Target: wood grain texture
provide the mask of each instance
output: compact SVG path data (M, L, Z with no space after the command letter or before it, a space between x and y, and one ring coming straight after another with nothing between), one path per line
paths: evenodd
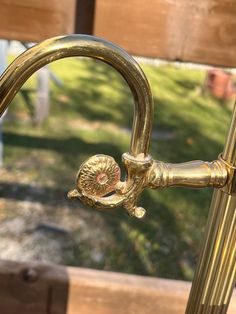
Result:
M24 263L20 263L4 261L0 261L0 314L16 314L20 313L25 314L67 314L67 307L69 288L68 272L67 272L66 268L47 265Z
M77 0L77 9L75 8L76 0L53 0L49 1L43 0L0 0L0 38L14 39L37 42L52 36L76 32L92 34L109 40L119 45L132 54L169 60L185 61L228 67L236 67L236 34L235 30L236 22L236 2L232 0L198 0L151 0L147 1L139 0L120 1L110 0ZM75 23L75 14L77 17Z
M187 61L221 66L236 67L236 34L235 30L236 22L236 2L233 0L201 0L197 1L193 0L151 0L147 1L137 0L122 1L106 0L97 0L95 11L94 34L107 39L118 44L131 53L137 55L152 57L156 57L168 60Z
M190 283L178 281L152 278L86 269L74 268L69 268L52 265L45 265L34 263L21 263L9 261L0 261L0 314L16 314L20 313L29 314L107 314L151 314L155 313L162 314L183 314L186 304L190 288ZM234 293L228 313L228 314L236 314L236 293Z
M9 39L13 39L23 41L27 41L38 42L50 37L58 35L62 35L74 32L75 18L75 10L76 0L69 0L65 1L61 0L23 0L0 0L0 38Z

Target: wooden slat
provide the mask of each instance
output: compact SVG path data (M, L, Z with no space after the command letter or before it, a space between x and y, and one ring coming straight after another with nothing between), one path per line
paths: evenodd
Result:
M28 263L20 263L4 261L0 261L0 314L16 314L20 313L25 314L67 314L67 307L69 287L68 271L64 268L42 265L32 265Z
M197 1L193 0L151 0L147 1L139 0L120 1L112 0L77 0L77 19L75 24L75 0L53 0L49 1L45 0L0 0L1 7L0 12L0 38L16 39L24 41L39 41L52 36L75 32L94 34L107 39L121 46L132 54L169 60L187 61L229 67L236 67L236 34L235 30L236 2L232 0L201 0Z
M236 67L236 34L235 30L236 22L235 18L236 14L236 0L227 0L223 1L217 0L151 0L147 1L139 0L120 1L112 0L97 0L95 12L94 34L107 39L118 44L131 53L137 55L162 58L169 60L187 61L231 67Z
M29 41L38 42L53 36L66 34L74 32L75 16L75 10L76 0L49 0L51 1L45 0L0 0L0 38L20 40L21 41Z
M9 261L0 261L0 314L16 314L20 313L29 314L107 314L151 314L155 313L162 314L183 314L186 304L190 287L190 283L178 281L150 278L146 277L85 269L75 268L69 268L58 266L29 263L21 263ZM236 293L234 293L228 314L236 314Z

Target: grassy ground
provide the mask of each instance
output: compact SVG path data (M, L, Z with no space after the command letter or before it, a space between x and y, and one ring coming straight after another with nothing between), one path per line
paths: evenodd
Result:
M41 127L36 129L32 125L20 95L16 97L10 109L7 121L4 125L5 165L1 171L0 186L0 255L5 258L45 260L64 264L170 278L191 280L205 225L212 191L210 189L196 190L174 188L158 191L144 191L139 204L148 210L146 218L140 221L128 216L122 209L101 213L66 200L65 192L73 188L75 175L79 165L89 156L99 153L111 155L120 163L122 153L128 151L133 113L132 96L122 78L108 66L91 60L70 59L53 63L52 68L64 82L63 88L52 86L50 119ZM205 75L204 71L183 69L172 66L159 66L141 65L149 80L154 97L155 107L154 130L151 145L151 154L156 159L172 162L181 162L194 159L213 160L222 150L231 114L232 104L221 103L208 95L202 95L201 90ZM24 88L31 88L35 82L33 78ZM48 227L48 223L56 225L60 230Z

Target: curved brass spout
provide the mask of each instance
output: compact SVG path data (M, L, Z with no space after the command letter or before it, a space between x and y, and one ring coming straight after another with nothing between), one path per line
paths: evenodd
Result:
M132 137L131 141L130 152L134 157L140 154L147 154L149 147L153 113L153 101L148 82L140 67L134 59L122 49L105 40L92 36L74 34L74 35L56 37L47 40L33 47L22 54L10 65L0 78L0 117L21 87L32 74L45 65L59 59L75 56L82 56L94 58L106 62L117 70L124 78L127 82L132 92L134 98L135 106Z

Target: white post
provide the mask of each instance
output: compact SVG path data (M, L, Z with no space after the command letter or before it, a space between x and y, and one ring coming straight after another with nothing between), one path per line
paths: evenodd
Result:
M0 38L0 76L7 66L7 57L8 41L6 40L1 40ZM3 165L3 146L2 133L2 129L3 117L4 116L0 117L0 167L4 166Z

